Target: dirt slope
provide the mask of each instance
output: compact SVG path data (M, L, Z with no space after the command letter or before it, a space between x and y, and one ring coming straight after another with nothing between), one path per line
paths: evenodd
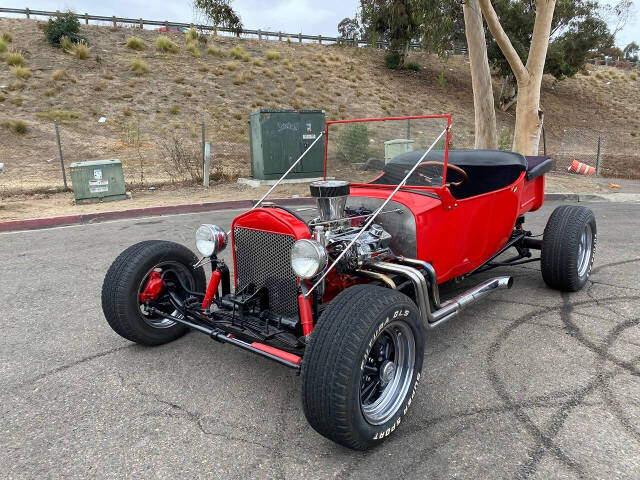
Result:
M207 139L213 143L214 157L228 178L249 174L249 155L246 123L251 111L260 108L305 108L324 109L330 119L370 116L441 113L454 114L453 143L458 148L473 146L473 108L468 61L458 55L444 61L430 54L414 53L412 60L423 66L420 72L393 72L382 67L382 51L281 42L209 37L208 44L200 46L198 59L186 50L184 34L169 34L181 50L175 54L159 53L153 46L160 33L126 28L82 27L90 46L89 58L81 60L47 45L36 21L0 18L0 32L9 31L14 39L9 48L21 52L32 75L27 80L16 80L13 70L3 60L0 64L0 126L0 159L6 171L0 174L0 195L28 191L45 191L61 184L52 117L62 115L60 128L66 164L76 161L104 158L121 158L129 185L142 181L146 184L176 181L189 176L166 162L164 143L174 135L185 139L188 149L198 150L202 120L207 124ZM606 140L604 173L610 176L638 176L640 160L640 82L629 72L608 70L555 83L545 78L543 94L548 151L558 154L558 168L564 168L572 156L587 159L595 152L595 138L602 134ZM148 46L139 53L125 47L128 37L140 36ZM131 61L142 60L149 66L150 72L137 76L130 69ZM228 52L239 44L249 56L247 61L231 59ZM500 129L513 125L513 115L498 113ZM17 133L10 127L13 120L23 120L27 126L27 133ZM266 50L279 51L281 58L276 61L266 59ZM222 50L223 56L207 54L207 47ZM102 124L97 120L104 116L108 120Z

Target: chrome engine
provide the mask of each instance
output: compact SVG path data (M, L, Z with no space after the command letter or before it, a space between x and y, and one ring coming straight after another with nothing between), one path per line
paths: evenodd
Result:
M350 190L348 181L314 181L310 186L311 194L316 200L320 216L311 221L310 225L313 230L313 238L326 249L331 259L337 258L361 230L363 225L373 212L366 209L352 209L345 206ZM392 237L381 225L373 223L357 240L350 250L342 258L338 270L354 270L372 258L383 259L392 255L390 247Z

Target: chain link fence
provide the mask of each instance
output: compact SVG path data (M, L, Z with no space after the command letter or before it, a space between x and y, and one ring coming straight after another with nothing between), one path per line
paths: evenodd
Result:
M559 147L553 153L556 169L567 169L574 159L582 163L586 163L596 169L596 175L601 175L605 162L605 155L607 144L607 137L597 131L583 128L565 127L562 131L561 141Z

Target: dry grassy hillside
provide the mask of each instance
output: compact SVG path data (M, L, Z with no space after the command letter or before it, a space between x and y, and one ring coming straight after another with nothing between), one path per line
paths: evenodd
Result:
M74 161L116 157L123 161L127 182L151 184L190 179L187 170L168 162L166 153L176 137L181 139L186 154L199 148L202 120L205 124L221 180L249 174L247 122L251 110L301 108L325 109L328 119L413 114L452 113L454 117L453 141L456 148L473 146L473 107L468 62L457 56L444 61L432 55L417 53L411 58L423 67L419 72L395 72L383 68L381 51L281 42L208 37L207 43L187 52L184 34L168 34L178 47L177 53L160 53L154 46L160 33L135 29L82 26L90 47L85 60L48 46L36 20L1 19L0 32L10 32L9 50L21 53L26 63L21 71L6 64L7 52L0 62L0 162L5 163L5 173L0 174L0 194L41 190L61 185L53 121L59 119L66 165ZM604 173L621 176L638 175L640 144L640 81L633 72L600 71L559 82L545 80L543 98L549 152L560 152L558 166L563 167L575 151L578 156L586 140L601 133L607 138ZM145 48L139 52L126 47L127 40L134 35L144 40ZM499 128L509 128L513 122L512 114L499 113ZM98 123L103 115L108 121Z

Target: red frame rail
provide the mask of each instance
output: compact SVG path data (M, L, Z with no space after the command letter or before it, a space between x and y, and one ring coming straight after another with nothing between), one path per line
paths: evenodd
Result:
M433 119L447 119L447 127L445 148L443 170L443 182L440 187L418 186L412 186L411 189L441 189L445 187L446 183L446 177L448 161L448 156L450 139L451 121L451 114L440 114L438 115L401 116L396 117L364 118L326 121L325 126L323 179L326 179L327 161L329 134L329 125L335 124L388 121L404 120ZM352 185L356 186L368 184L353 183ZM404 185L401 189L405 188Z

